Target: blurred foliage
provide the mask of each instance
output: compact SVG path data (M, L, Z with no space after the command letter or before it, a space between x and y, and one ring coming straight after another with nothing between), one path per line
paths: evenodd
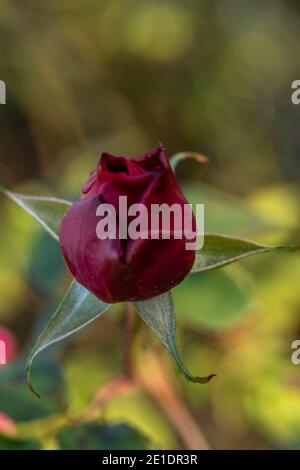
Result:
M176 287L173 292L176 310L182 317L182 325L190 323L195 326L206 327L210 329L220 329L232 326L232 323L249 308L250 296L250 289L243 272L238 274L238 276L229 275L227 271L221 271L202 273L196 273L188 277L186 281ZM242 282L239 281L242 276ZM235 278L239 276L238 280Z
M300 7L297 1L224 0L165 0L71 0L3 0L0 4L0 78L7 83L7 104L0 107L0 185L29 194L50 194L75 199L102 150L128 155L142 153L162 141L170 154L183 150L196 150L208 156L210 162L203 166L191 161L180 164L178 174L190 202L206 203L206 230L230 235L250 237L260 243L299 243L300 107L291 105L290 88L299 71ZM79 421L99 388L119 374L122 367L122 306L114 307L114 313L98 320L80 334L41 355L34 369L36 385L43 395L40 401L27 390L23 376L24 361L32 341L52 313L69 282L56 244L17 206L1 197L0 204L0 320L15 336L20 353L15 362L0 369L0 410L15 420L18 436L0 435L0 448L185 448L186 444L163 406L146 390L131 390L115 394L90 424ZM190 369L217 373L219 377L206 387L185 383L173 371L163 351L158 350L174 388L213 448L300 448L300 385L298 368L291 363L291 342L300 336L300 256L277 254L250 259L220 271L195 274L174 290L178 319L180 346ZM156 347L156 341L142 328L141 358L144 344ZM157 376L152 374L153 386L161 387Z
M33 440L16 438L9 436L0 434L0 450L36 450L40 448L39 443Z
M148 448L145 438L139 434L127 425L123 424L113 425L109 426L90 423L89 424L83 425L73 428L65 428L58 436L58 441L61 449L66 450L74 450L78 449L89 450L121 450L129 449L144 450Z

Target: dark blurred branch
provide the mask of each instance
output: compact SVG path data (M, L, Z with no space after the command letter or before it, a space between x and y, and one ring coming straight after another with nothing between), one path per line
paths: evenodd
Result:
M148 392L161 408L168 418L184 444L186 449L197 450L209 450L210 448L208 441L197 423L194 419L179 393L176 390L161 359L153 351L149 351L143 358L143 364L140 373L143 388Z
M134 307L132 303L128 302L126 306L125 322L124 333L124 373L125 376L130 378L133 374L133 359L132 355L133 339L133 335L135 315Z
M165 414L176 431L185 448L194 450L198 449L205 450L211 449L206 438L191 414L180 395L176 390L172 381L164 364L154 352L149 350L145 352L142 357L142 361L136 361L133 355L134 333L134 326L135 314L133 304L128 303L125 315L124 338L124 366L123 373L100 387L97 391L90 405L81 418L84 422L93 420L114 397L122 393L135 390L137 387L145 390L159 406Z
M90 421L96 418L103 408L116 396L130 390L134 389L135 385L133 381L128 378L124 376L120 376L115 378L103 385L97 390L95 395L90 405L83 415L80 421Z
M90 421L100 412L111 399L115 396L131 389L135 388L133 356L132 354L134 325L135 314L133 304L128 302L126 306L124 330L124 340L123 374L115 378L105 384L98 389L93 399L91 404L85 412L82 418L85 421Z

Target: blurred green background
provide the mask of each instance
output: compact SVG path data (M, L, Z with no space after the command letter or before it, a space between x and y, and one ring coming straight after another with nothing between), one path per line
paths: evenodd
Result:
M0 78L7 83L7 105L0 105L0 184L23 193L55 195L75 199L102 151L127 155L141 154L163 141L169 155L182 150L200 151L210 159L204 167L190 160L178 167L178 176L191 202L206 202L206 230L251 238L259 242L299 244L300 107L291 104L291 82L300 78L300 3L287 0L162 0L0 0ZM0 335L10 341L11 363L0 369L0 448L138 448L179 449L193 447L192 435L204 436L212 448L227 449L300 448L300 368L291 363L291 341L300 338L300 258L296 255L265 255L213 272L199 274L187 279L174 292L180 350L193 373L217 373L219 377L204 387L183 382L171 362L145 327L136 354L149 383L146 389L122 389L112 395L91 424L82 419L98 389L121 372L122 364L123 306L119 306L74 337L42 354L33 369L33 380L43 396L39 401L26 387L23 375L24 360L30 345L55 308L69 282L57 245L21 209L0 197ZM167 379L161 378L155 359L145 359L151 350L163 365ZM172 408L182 418L179 424L167 408Z

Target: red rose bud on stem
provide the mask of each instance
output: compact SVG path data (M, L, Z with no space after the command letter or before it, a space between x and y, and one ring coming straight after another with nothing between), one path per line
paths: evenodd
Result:
M106 153L102 154L96 171L91 174L83 189L80 199L73 204L62 219L60 230L60 244L65 261L71 273L77 281L102 300L109 303L144 300L158 295L169 290L179 283L191 270L195 257L195 250L186 248L186 243L194 239L186 234L183 217L188 204L178 184L162 145L159 147L142 156L130 159L122 156L114 156ZM170 224L169 234L164 233L164 220L162 216L154 230L151 224L152 208L164 204L170 209L175 203L181 211L182 217L178 230L178 221L171 209L168 213ZM191 232L195 237L196 223L190 207ZM116 219L116 227L109 227L108 213ZM139 237L129 235L137 232L142 224L144 228ZM106 225L107 233L102 236ZM138 221L133 215L140 215ZM146 216L142 209L146 209Z

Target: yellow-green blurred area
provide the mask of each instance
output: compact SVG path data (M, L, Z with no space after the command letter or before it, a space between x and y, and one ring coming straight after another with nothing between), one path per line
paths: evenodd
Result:
M0 185L27 194L51 194L74 200L102 151L126 155L142 154L163 141L169 155L186 150L200 151L210 159L205 166L189 160L178 166L178 176L191 202L205 203L206 230L234 236L242 236L262 243L299 245L300 107L291 103L291 83L300 77L300 6L298 1L224 0L0 0L0 79L7 83L7 104L0 106ZM142 340L135 354L156 391L162 385L144 358L144 348L156 351L167 372L179 409L184 409L213 449L300 448L300 367L291 363L291 343L300 337L300 256L296 254L260 255L222 269L188 277L174 292L179 347L186 363L193 373L204 375L214 372L219 376L206 385L188 384L177 374L175 367L145 326L140 333ZM57 245L24 211L0 196L0 325L9 329L17 344L16 361L0 369L0 412L14 422L16 433L8 433L0 413L0 447L85 448L188 448L191 422L174 423L164 404L148 391L138 389L122 390L111 398L92 424L86 425L79 419L90 405L97 390L122 370L123 306L115 307L83 331L43 353L33 368L33 379L42 396L39 401L28 389L23 378L23 365L30 346L57 305L69 282ZM69 434L67 427L80 422Z

